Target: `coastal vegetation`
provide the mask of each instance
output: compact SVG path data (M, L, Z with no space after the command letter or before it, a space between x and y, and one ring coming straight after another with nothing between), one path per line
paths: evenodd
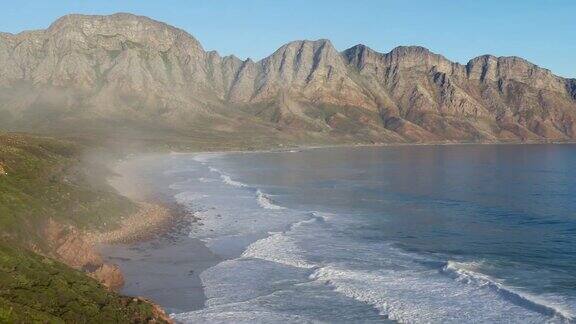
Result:
M98 228L102 230L116 226L121 216L135 212L135 207L129 200L114 193L101 182L89 180L96 177L88 172L103 172L104 169L92 170L83 167L81 163L83 146L69 141L43 137L18 134L2 134L0 138L0 161L6 173L0 179L0 231L2 235L17 242L24 242L36 244L42 243L41 230L48 218L83 229Z
M56 251L59 246L49 239L47 231L51 224L59 224L58 235L66 237L68 231L104 230L116 228L122 218L134 212L137 208L131 201L115 193L103 183L92 179L99 178L90 172L99 172L101 180L104 168L86 168L82 162L82 156L85 151L84 145L64 140L21 134L6 134L0 134L0 163L3 172L0 176L0 323L27 323L31 322L54 323L69 322L80 323L147 322L161 319L155 306L145 300L119 295L79 269L74 269L56 259L62 257L67 260L65 255ZM77 238L71 236L79 249L71 253L85 254L94 259L84 245L76 243Z
M107 289L95 280L55 260L29 251L6 241L0 241L0 323L146 323L158 318L157 310L151 304L144 300L120 295Z

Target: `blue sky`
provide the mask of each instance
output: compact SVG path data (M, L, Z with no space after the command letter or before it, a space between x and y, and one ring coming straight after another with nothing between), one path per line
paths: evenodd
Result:
M329 38L340 51L360 42L380 52L386 52L398 45L422 45L455 61L463 63L476 56L489 53L499 56L515 55L523 57L562 76L576 78L576 0L455 0L351 1L298 0L286 1L245 0L241 1L208 0L188 1L166 0L161 1L141 0L110 1L106 0L74 1L63 0L53 1L20 0L16 1L0 0L0 31L16 33L23 30L44 28L57 18L68 13L103 14L126 12L149 16L186 30L198 39L207 50L216 50L224 55L234 54L242 58L250 57L257 60L269 55L281 45L291 40Z

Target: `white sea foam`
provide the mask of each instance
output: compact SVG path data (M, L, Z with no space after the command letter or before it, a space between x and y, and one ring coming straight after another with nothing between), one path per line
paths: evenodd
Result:
M317 266L311 263L310 263L302 257L303 251L299 248L294 240L283 233L277 232L279 233L274 233L266 238L257 241L250 245L241 256L243 258L256 258L279 263L300 268L313 268Z
M223 153L197 153L199 154L194 154L192 158L193 160L201 163L204 164L213 159L221 156L225 154Z
M506 291L491 289L492 282L486 283L487 276L480 274L474 274L474 278L463 278L455 281L451 278L439 277L432 272L417 270L357 270L335 265L328 265L314 271L309 278L333 286L335 290L347 296L371 305L377 309L380 313L400 322L409 323L435 322L450 323L474 322L481 323L506 322L517 323L564 323L574 320L570 312L532 298L528 303L524 296L518 298ZM457 274L470 277L470 274L458 267ZM456 266L451 264L451 269Z
M316 222L327 222L331 220L334 216L334 214L323 212L314 211L309 213L311 217L310 219L294 223L291 228L297 228L303 225Z
M195 192L188 191L184 191L175 195L174 197L177 203L185 205L191 202L195 201L209 197L208 195Z
M366 272L365 273L342 270L331 266L327 266L318 269L310 275L310 279L320 281L334 286L336 291L341 293L347 296L372 305L378 309L381 315L388 315L389 313L385 301L383 301L381 296L367 286L378 285L382 278ZM347 285L346 282L350 282L354 280L357 280L356 282ZM366 285L366 287L361 287L362 283ZM358 278L362 278L363 279L358 281Z
M512 287L508 287L497 280L489 276L478 271L482 264L479 262L464 262L448 261L441 271L454 276L457 281L467 284L473 284L481 286L485 286L496 291L506 298L525 307L553 317L561 318L567 321L576 320L576 314L567 305L563 305L529 293L521 291Z
M416 260L410 253L390 249L391 258L401 258L408 269L396 269L364 270L350 269L343 265L331 264L322 266L307 259L308 251L299 243L302 238L317 227L307 227L312 223L329 221L333 215L320 213L310 213L307 218L291 224L286 232L271 232L269 236L254 242L248 246L237 261L254 259L267 261L277 264L314 271L310 278L313 282L330 285L336 292L372 306L381 314L401 322L468 322L472 320L480 322L490 322L498 319L513 322L537 323L554 318L551 322L562 322L573 317L568 311L531 298L515 299L500 288L487 277L482 277L481 272L474 277L466 271L471 271L475 265L469 264L462 268L460 264L449 262L441 271L453 276L439 275L437 269L426 272L422 268L413 271L409 270L409 265ZM218 235L256 232L269 226L274 226L276 218L262 218L267 214L261 210L260 214L249 204L242 208L247 208L243 213L221 210L222 205L201 219L204 224L200 229L206 237L219 242ZM250 193L249 186L232 178L218 169L213 168L209 171L218 173L223 183L229 186L225 191ZM205 311L179 315L178 319L185 320L211 319L217 321L222 315L214 309L209 308ZM256 190L256 203L262 208L269 210L282 210L287 208L278 205L268 196L260 190ZM205 283L208 289L222 289L218 284L222 279L220 272L215 272L216 277ZM179 201L192 201L205 197L184 192L179 197ZM258 276L258 270L254 269L248 276ZM210 302L218 304L222 300L214 299ZM235 199L247 199L238 194ZM236 266L236 262L229 262L230 266ZM221 218L216 218L215 214L220 214ZM491 310L498 310L491 315Z
M181 323L236 323L241 324L245 323L249 324L256 323L309 323L313 322L304 317L282 313L269 311L254 310L250 311L228 310L223 311L218 309L207 309L198 311L180 314L171 314L171 317ZM320 321L314 321L316 323L321 323Z
M208 167L208 168L210 172L218 173L219 174L222 181L223 182L229 185L236 187L247 187L249 186L241 182L233 180L231 177L220 170L211 166Z
M265 209L276 210L286 209L284 207L276 205L272 200L272 199L265 194L263 193L259 190L258 189L256 193L257 197L257 201L260 206Z
M220 175L220 176L223 182L229 185L237 187L248 187L247 185L243 183L238 181L232 180L230 176L223 174Z
M239 258L226 261L204 272L202 278L208 298L207 308L196 312L174 315L176 319L185 322L222 322L297 321L302 319L297 317L277 317L273 310L264 310L276 288L298 280L288 279L282 271L311 274L305 285L324 289L335 295L348 297L372 306L381 314L398 321L407 323L436 322L458 323L467 322L485 323L498 322L528 323L557 322L569 322L574 320L573 310L543 297L520 293L481 272L482 264L449 261L445 265L430 269L428 255L416 255L389 247L375 248L364 242L358 244L341 233L334 233L328 228L359 222L357 218L317 213L307 214L294 211L278 205L265 193L233 179L219 169L208 166L216 182L201 186L210 194L207 211L200 216L203 224L192 235L208 241L220 242L226 240L223 245L239 244L239 237L244 238L242 249L247 246ZM203 197L185 192L179 196L180 201L194 201ZM206 164L213 156L200 156L196 161ZM329 222L326 226L308 226L316 222ZM269 232L271 236L255 241L259 235ZM292 287L281 293L290 296ZM271 288L269 283L282 283ZM286 232L270 232L287 228ZM270 211L287 209L278 213Z

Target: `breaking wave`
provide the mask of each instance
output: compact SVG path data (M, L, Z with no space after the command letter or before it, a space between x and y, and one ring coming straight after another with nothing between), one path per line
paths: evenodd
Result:
M551 302L540 297L536 296L508 287L487 275L479 272L475 270L482 264L477 262L464 262L448 261L441 271L442 272L454 278L459 282L466 284L472 284L492 289L505 298L516 304L549 316L563 319L567 321L572 321L576 319L575 314L565 307Z
M480 263L433 260L423 260L428 254L413 254L407 251L371 246L369 242L341 241L350 238L348 232L336 233L327 227L347 221L358 222L350 217L336 217L314 212L307 213L281 206L258 188L235 180L219 169L206 165L213 174L196 179L204 183L212 182L232 192L246 192L252 195L240 195L248 199L250 208L246 216L254 212L255 217L236 218L237 207L232 208L233 216L220 218L214 211L206 221L225 239L237 239L228 228L234 223L240 233L261 225L262 233L268 236L254 241L248 234L246 243L228 266L235 271L238 264L253 263L261 267L259 260L268 261L261 264L272 264L277 268L299 268L308 286L321 286L340 295L368 305L384 317L402 322L449 322L454 323L475 321L488 323L493 321L534 323L547 322L573 322L576 318L574 312L568 307L550 300L545 296L534 296L507 286L482 272ZM217 308L208 307L200 311L177 315L177 319L185 321L225 319L242 320L239 316L246 314L248 319L255 320L252 313L219 312ZM259 282L261 276L270 274L256 266L242 275ZM183 191L176 197L178 201L190 201L208 197ZM274 220L276 226L281 218L285 223L281 227L263 227L263 223ZM196 161L206 164L211 156L199 156ZM185 189L186 183L175 183L173 189ZM263 313L261 318L272 318L272 313ZM296 223L292 217L297 214L301 217ZM234 283L228 283L230 289L235 289ZM214 287L220 288L220 282L215 282ZM262 295L263 305L268 295ZM239 189L222 186L220 182L225 184ZM268 210L277 212L262 211L258 207ZM391 261L384 265L383 259ZM235 272L226 270L226 275ZM216 277L219 281L227 278ZM322 240L317 239L322 234Z
M276 204L267 194L263 193L260 189L256 189L256 198L259 206L265 209L276 210L286 209L285 208ZM213 167L209 167L210 172L218 173L223 183L236 187L241 188L251 188L247 184L234 180L228 175L218 169Z
M266 238L256 241L247 248L241 256L243 258L256 258L296 267L310 269L316 267L316 265L310 263L302 257L302 251L294 240L283 233L277 232L279 233L274 233ZM277 252L281 250L281 254Z
M270 197L259 190L257 190L256 193L257 201L259 205L260 206L265 209L278 210L285 209L284 207L276 205Z
M223 182L229 185L237 187L248 187L247 185L241 182L235 181L230 178L230 176L223 174L220 175L220 176Z

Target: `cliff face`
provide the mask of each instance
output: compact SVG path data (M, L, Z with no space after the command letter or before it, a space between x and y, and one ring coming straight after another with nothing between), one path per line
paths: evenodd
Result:
M77 270L83 271L109 288L115 290L120 289L124 284L124 277L117 265L105 263L101 255L95 249L93 245L85 241L82 234L78 230L71 226L67 226L59 224L50 218L44 227L44 237L49 246L49 250L54 258Z
M554 139L573 138L572 119L574 115L575 102L566 94L566 80L556 77L549 72L519 58L483 56L472 60L465 66L453 63L424 49L411 47L397 49L386 55L376 55L372 62L359 60L361 72L367 68L393 71L376 81L386 89L382 91L390 93L395 104L391 110L391 115L413 123L442 138L497 139L530 139L543 138Z
M421 47L399 47L384 55L361 44L339 53L328 40L290 42L262 61L241 60L233 56L225 57L204 50L198 41L184 31L147 18L126 14L108 16L65 15L45 30L12 34L0 34L0 112L7 116L0 126L16 128L53 127L99 122L162 128L184 133L191 129L205 126L213 130L236 131L242 118L248 125L313 136L380 142L430 141L571 140L576 137L576 81L559 77L520 58L480 56L463 65L448 60Z

